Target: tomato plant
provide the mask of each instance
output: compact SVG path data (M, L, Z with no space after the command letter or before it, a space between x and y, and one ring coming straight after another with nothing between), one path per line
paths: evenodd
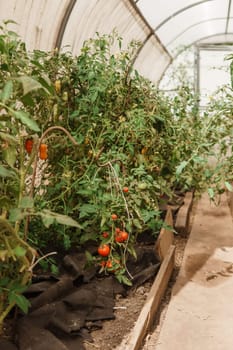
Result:
M30 266L34 257L29 242L37 251L55 244L60 248L69 249L72 244L79 246L95 241L97 245L105 244L110 248L104 257L111 261L116 276L121 283L130 283L127 268L127 254L135 254L134 245L138 235L148 229L156 237L162 225L160 208L164 197L173 199L176 191L194 190L200 192L207 190L212 199L226 188L231 189L232 175L231 135L232 131L232 92L229 88L218 92L219 98L213 99L203 117L198 117L197 98L187 82L178 83L172 98L163 93L149 81L143 78L133 67L134 59L140 44L132 41L125 50L121 49L121 39L115 32L109 35L99 35L85 42L79 56L73 57L68 53L34 51L28 55L24 45L16 35L2 28L0 55L0 139L1 143L0 162L0 199L1 217L8 222L10 231L16 239L12 239L14 255L20 263L27 258ZM27 280L20 273L14 285L14 264L7 264L10 260L5 246L2 242L0 253L1 266L5 268L4 273L0 269L0 278L5 284L4 307L7 303L9 294L18 297L20 288L30 282L30 275ZM210 166L208 159L214 153L217 166ZM120 261L119 265L114 266L116 260Z
M39 144L47 134L39 125L33 109L39 100L48 99L52 92L49 78L45 81L40 73L34 75L32 59L27 53L24 45L14 33L1 26L0 45L1 56L0 89L0 140L1 144L0 161L0 276L0 308L1 312L0 319L0 334L4 319L16 304L23 312L27 312L30 303L22 294L30 283L32 276L32 271L37 262L39 246L34 246L28 243L29 226L31 216L36 217L48 227L53 221L65 225L79 226L74 220L67 216L55 213L40 207L39 201L34 198L35 183L38 171L38 148Z

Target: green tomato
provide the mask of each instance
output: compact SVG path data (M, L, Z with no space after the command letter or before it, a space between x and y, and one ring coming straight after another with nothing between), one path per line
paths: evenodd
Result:
M147 184L145 182L141 182L139 183L138 184L138 189L143 190L147 189Z

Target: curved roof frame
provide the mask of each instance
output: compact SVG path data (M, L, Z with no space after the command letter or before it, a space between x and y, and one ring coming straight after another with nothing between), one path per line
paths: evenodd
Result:
M226 20L226 18L224 17L216 17L218 18L213 18L206 20L204 20L197 22L196 23L189 26L184 30L177 35L169 42L168 43L167 45L170 45L171 44L183 34L188 31L188 30L197 26L201 24L210 22L222 20ZM227 28L223 34L227 34L228 33ZM228 20L229 22L229 19L233 19L233 15L232 17L230 16ZM226 26L227 27L227 23Z
M154 31L157 31L170 20L172 19L183 12L187 11L192 8L199 5L208 2L213 1L215 0L203 0L196 3L194 3L188 6L182 8L173 13L173 14L166 18L161 22L154 28Z
M17 24L10 27L21 36L29 50L37 49L49 51L55 49L68 50L75 55L79 53L85 40L92 37L97 32L101 34L108 34L115 28L123 39L125 47L132 39L141 43L134 61L135 67L148 78L156 82L164 69L184 47L188 47L202 39L219 35L219 40L225 41L224 36L233 32L233 0L113 0L109 1L103 0L43 0L39 2L35 0L9 0L5 2L0 0L0 20L13 19ZM225 42L229 43L233 36L229 36Z
M225 37L226 33L225 32L211 35L204 37L200 40L192 42L188 47L190 47L195 46L197 66L196 67L196 75L194 85L195 92L199 90L198 85L198 63L199 58L198 57L198 53L200 49L211 50L211 51L215 50L219 51L220 50L231 50L231 46L233 43L233 32L228 32L227 35L232 39L228 42L224 41L224 42L221 41L219 42L216 40L212 42L206 43L203 41L213 38L221 37L223 34ZM157 84L159 85L160 83L163 79L168 67L166 67L162 73L160 78ZM177 59L177 58L182 52L178 51L176 54L173 58L173 60ZM186 48L184 50L188 48L186 46Z
M218 12L214 17L211 17L211 13L212 5L216 6L219 5L217 0L201 0L199 1L194 1L188 5L178 8L174 12L174 2L173 5L173 12L168 16L161 19L156 25L150 24L154 31L157 36L166 48L169 53L174 57L176 56L176 52L173 53L169 47L171 47L173 43L179 42L179 38L181 38L183 34L188 32L189 30L197 28L197 32L199 36L198 40L195 40L195 42L202 39L207 37L206 33L198 32L198 25L212 23L215 21L225 21L224 28L225 26L225 34L229 34L232 29L229 22L233 22L232 0L226 0L224 5L226 16L218 16ZM169 22L179 18L179 15L187 13L194 8L198 9L198 7L205 4L210 6L209 19L207 13L200 22L200 20L191 24L184 25L182 31L180 30L172 39L172 37L164 41L163 34L163 30ZM140 7L140 3L145 6L148 6L149 1L143 0L135 0L134 2L141 12L143 16L147 17L148 13L144 13L143 8ZM212 30L212 33L210 33L209 37L213 37L211 36L218 34ZM168 34L174 35L173 31L171 29ZM189 46L194 41L189 41L191 42L187 42L187 46ZM152 16L150 12L149 17ZM220 29L222 35L222 28ZM166 6L165 2L163 6ZM156 1L154 1L155 6ZM201 14L201 7L200 12Z
M67 7L63 17L61 21L61 24L59 29L57 35L55 43L55 48L56 48L60 49L61 47L62 41L67 24L71 15L73 9L75 5L77 0L70 0L70 2Z

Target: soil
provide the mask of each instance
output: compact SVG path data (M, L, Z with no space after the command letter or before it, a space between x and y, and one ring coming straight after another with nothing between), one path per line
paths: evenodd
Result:
M116 299L115 314L115 320L105 321L102 329L92 332L93 342L85 342L85 349L88 350L99 349L103 349L103 344L105 350L111 350L116 349L118 345L122 342L122 338L128 334L136 321L145 302L151 286L152 282L147 282L142 286L138 287L135 291L129 293L126 298L119 295Z
M122 341L127 344L127 339L136 322L143 307L155 278L155 274L144 282L138 283L135 287L128 289L126 293L118 291L118 286L114 292L113 318L111 314L108 320L96 322L96 327L92 327L94 322L90 321L90 329L89 327L90 336L85 337L80 348L87 350L100 349L111 350L121 348ZM176 235L174 243L176 247L175 262L175 267L165 295L162 300L153 328L146 338L143 350L148 350L148 340L153 341L158 336L170 297L172 287L174 284L181 265L185 244L186 246L187 237ZM31 321L30 316L28 320L26 315L26 323L22 325L23 333L26 325L26 330ZM47 333L47 326L43 325L43 330ZM101 292L100 299L107 296ZM88 323L87 321L84 327L88 329ZM6 350L1 347L1 338L0 341L0 350ZM64 349L60 345L56 348ZM21 345L20 350L26 347ZM97 287L97 299L99 299ZM43 303L41 309L45 308ZM104 292L108 297L108 292ZM192 220L190 220L190 225L192 224ZM139 262L140 266L143 262ZM145 265L143 269L147 269ZM67 288L65 282L65 290ZM73 349L72 345L69 349ZM37 305L40 311L40 306ZM41 301L39 298L39 305ZM51 305L54 304L53 300ZM8 334L6 338L9 338Z
M86 269L86 258L84 253L73 252L63 257L61 275L56 278L50 275L36 275L32 284L26 292L26 297L32 302L28 315L18 315L13 332L18 346L14 349L30 349L35 350L47 348L48 344L54 344L57 350L70 349L85 349L102 348L105 343L105 349L112 349L119 344L123 334L131 329L134 322L137 318L144 303L151 284L150 282L143 283L149 280L148 276L155 277L160 265L154 254L154 240L153 245L138 243L136 247L137 261L133 258L126 263L130 273L134 276L133 287L127 287L117 281L112 274L104 275L96 273L100 269L94 266ZM12 313L6 323L7 329L5 335L11 342L7 345L1 342L4 340L0 337L0 350L7 350L14 342L11 336L10 325L12 321ZM37 342L42 337L43 341ZM99 332L95 329L101 329Z
M115 315L116 319L104 322L103 328L92 332L93 343L85 343L85 350L102 349L104 344L105 350L122 350L121 344L127 344L127 339L129 334L138 318L142 308L143 307L154 280L154 278L136 289L135 291L131 291L126 298L118 297L116 303ZM176 248L174 269L165 294L162 300L155 320L152 328L145 339L141 350L150 350L155 347L166 312L171 296L172 289L174 285L182 263L184 251L187 242L188 236L175 235L174 240L174 244ZM196 202L194 201L190 215L189 228L189 232L190 232L196 208Z
M138 318L142 308L143 307L154 280L154 278L148 282L139 287L134 291L130 291L126 298L119 295L116 299L115 314L115 320L105 321L102 328L91 333L94 342L85 342L85 350L102 349L104 344L104 350L116 350L123 342L127 343L127 338L134 325ZM187 239L187 237L175 236L174 243L176 247L175 267L170 281L165 296L164 296L157 314L153 329L147 336L143 350L148 350L146 343L153 335L153 340L158 336L162 320L165 314L167 306L169 302L172 288L174 284L181 265L183 254Z

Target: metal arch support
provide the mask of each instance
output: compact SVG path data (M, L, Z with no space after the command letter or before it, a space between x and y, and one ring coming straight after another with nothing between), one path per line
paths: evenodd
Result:
M194 88L195 96L199 96L200 92L200 49L197 44L196 46L195 44L194 59ZM198 106L198 101L197 104Z
M170 54L167 49L156 34L152 27L150 25L147 20L138 7L134 1L135 0L128 0L129 4L131 4L131 5L134 10L144 23L147 28L149 29L149 33L142 43L136 55L136 57L137 57L141 50L150 38L150 37L154 36L165 52L170 58L172 58Z
M169 46L170 45L183 34L189 30L190 29L200 24L205 23L211 22L213 21L224 20L227 18L225 17L215 17L217 18L213 18L206 20L200 21L188 27L183 31L180 33L168 43L167 44L166 46ZM233 17L228 17L228 22L229 20L229 19L233 19Z
M229 32L226 34L225 32L221 32L221 33L214 34L207 36L200 38L202 39L196 40L189 45L190 46L197 44L198 46L199 42L201 45L201 40L202 40L211 39L209 38L225 35L230 36L228 35L233 35L233 32ZM227 43L215 43L216 46L217 44L219 45L223 45ZM231 45L229 44L233 44L233 41L230 41L228 44ZM211 43L212 46L214 43Z
M66 27L73 9L75 5L77 0L70 0L70 1L67 7L61 22L60 28L59 28L57 36L55 43L55 49L56 47L59 51L60 50L62 41Z
M162 21L154 30L155 32L168 22L170 20L174 17L180 14L181 13L186 11L193 7L200 5L207 2L214 1L216 0L203 0L198 2L182 8L182 9L179 10L175 12L171 15Z
M200 63L199 61L200 49L206 49L210 46L212 50L213 46L218 47L219 50L222 45L224 50L226 47L230 50L232 49L231 45L233 44L233 40L228 42L218 43L217 42L209 44L208 43L202 44L200 40L195 40L197 41L193 42L184 49L185 51L188 47L195 46L194 57L195 74L194 83L194 92L198 92L200 88L200 71L199 73L200 66L199 68ZM184 51L182 50L177 53L173 58L171 62L167 66L164 70L158 82L158 86L159 85L171 63ZM228 32L227 35L224 31L223 33L214 34L201 38L201 40L203 40L224 35L230 36L231 34L233 37L233 32Z
M132 61L132 66L133 66L143 48L149 40L151 37L155 37L157 41L160 45L164 51L170 59L170 63L168 65L172 62L173 59L171 55L168 51L167 49L156 34L153 29L148 22L137 6L136 4L139 0L138 1L128 0L131 5L138 15L143 21L145 24L148 29L149 27L149 32L148 34L141 44L136 53ZM165 68L164 72L166 70Z
M232 0L229 0L228 6L228 10L226 24L225 33L228 33L229 21L229 20L231 17L230 18L231 8Z

